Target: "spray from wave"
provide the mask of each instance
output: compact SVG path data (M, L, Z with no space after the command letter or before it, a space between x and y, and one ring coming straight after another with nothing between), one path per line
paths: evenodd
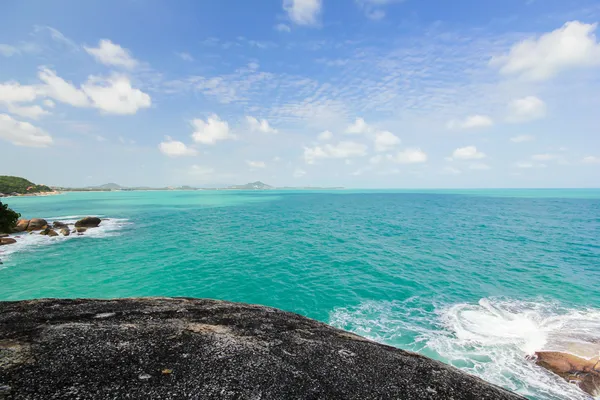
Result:
M582 400L591 398L575 386L540 367L526 357L537 351L561 351L587 358L597 357L600 352L600 310L567 308L553 302L520 301L508 299L481 299L477 304L431 305L425 306L419 298L413 298L403 302L365 302L354 308L338 308L331 313L330 322L334 326L352 331L377 341L434 357L488 381L534 399L555 400Z

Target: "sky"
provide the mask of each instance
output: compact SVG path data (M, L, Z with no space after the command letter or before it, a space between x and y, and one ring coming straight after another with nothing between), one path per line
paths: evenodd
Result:
M600 187L600 3L596 0L463 0L455 3L445 0L101 0L4 0L0 6L0 174L22 176L41 184L77 187L115 182L127 186L190 186L205 187L261 181L278 186L337 186L369 188Z

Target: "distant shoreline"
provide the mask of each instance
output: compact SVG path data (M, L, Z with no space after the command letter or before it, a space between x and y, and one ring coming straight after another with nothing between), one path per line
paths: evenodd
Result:
M28 193L12 195L7 195L0 197L1 198L23 197L41 197L57 195L63 194L63 192L59 191L52 191L50 192L29 193Z

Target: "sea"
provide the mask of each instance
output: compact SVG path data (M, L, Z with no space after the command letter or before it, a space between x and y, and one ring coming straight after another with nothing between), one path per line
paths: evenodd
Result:
M180 296L210 298L266 305L300 314L358 334L378 342L430 356L532 399L590 399L581 390L532 363L526 356L542 350L564 351L588 358L600 355L600 189L546 189L534 190L498 189L490 190L190 191L132 191L72 193L43 197L21 197L1 199L26 218L40 217L52 221L72 222L87 215L104 217L101 226L80 236L56 237L22 234L16 244L0 247L0 301L49 297L72 298L116 298L142 296Z

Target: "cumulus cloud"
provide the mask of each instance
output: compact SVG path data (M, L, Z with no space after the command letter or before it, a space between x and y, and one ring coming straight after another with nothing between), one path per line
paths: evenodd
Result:
M375 145L375 150L379 152L383 152L388 151L393 149L401 143L401 139L392 133L388 131L381 131L376 133L374 141Z
M538 81L550 79L565 70L600 65L600 43L598 43L594 34L598 24L586 24L579 21L572 21L566 23L560 28L543 35L538 38L534 37L525 40L513 46L507 54L492 58L491 65L498 67L503 75L513 75L524 79Z
M25 102L29 102L35 100L37 95L35 87L32 86L22 85L16 82L8 82L4 83L0 83L0 102L11 103Z
M530 135L520 135L518 136L517 136L510 138L510 141L516 143L520 143L534 140L534 137Z
M582 159L582 163L587 164L600 164L600 157L592 156L586 156Z
M77 107L88 107L91 105L88 97L83 91L77 88L72 84L59 77L55 72L47 68L42 67L37 75L44 84L39 89L40 93L45 96L50 97L58 101Z
M43 116L52 114L38 105L28 106L18 106L10 103L6 106L9 113L21 116L26 118L33 119L37 119Z
M318 135L318 140L321 141L327 141L332 139L333 138L333 134L331 131L327 130L322 132Z
M107 113L118 114L135 114L139 109L151 107L151 97L147 94L138 89L133 88L128 78L124 76L114 75L108 78L92 77L82 86L83 92L91 99L93 106Z
M283 0L283 8L287 13L291 21L295 24L309 26L318 24L320 15L322 8L322 0Z
M454 160L466 160L481 159L487 156L483 153L478 151L475 146L468 146L464 147L455 149L453 153L451 158Z
M272 133L274 134L278 132L277 130L271 127L268 121L264 119L260 120L254 117L250 116L246 116L246 119L251 131L257 131L265 133Z
M193 140L198 143L213 145L219 141L233 139L234 137L230 132L229 125L226 121L222 121L217 115L214 114L209 116L206 121L199 119L194 119L191 124L194 128L194 132L192 135Z
M304 159L309 165L320 159L337 158L345 158L360 157L366 155L367 151L367 146L359 143L348 141L342 141L336 145L326 144L323 146L317 146L310 148L305 146L304 153Z
M165 141L160 143L158 146L159 150L164 154L170 157L193 156L198 154L197 150L194 149L187 146L182 142L174 140L171 137L167 136Z
M355 122L349 125L346 130L345 132L349 134L361 134L369 132L371 129L368 124L367 124L363 118L356 118Z
M0 138L10 142L15 145L29 147L47 147L53 144L53 138L45 131L29 123L16 120L10 116L5 114L0 114Z
M419 148L407 148L406 150L400 151L395 155L389 157L390 160L399 163L404 164L419 163L423 163L427 161L428 157L426 153Z
M517 123L530 121L542 118L546 115L546 104L540 99L534 96L528 96L523 98L514 100L509 103L508 108L509 114L508 112L507 122Z
M88 54L92 55L97 61L105 65L118 67L122 67L128 69L134 69L139 63L133 58L128 50L121 47L120 45L116 44L109 40L104 39L99 41L99 45L95 48L84 46L84 48Z
M452 120L447 123L448 129L471 129L484 128L493 126L493 121L490 117L483 115L472 115L460 120Z
M263 161L246 161L247 164L252 168L264 168L266 167L266 163Z

